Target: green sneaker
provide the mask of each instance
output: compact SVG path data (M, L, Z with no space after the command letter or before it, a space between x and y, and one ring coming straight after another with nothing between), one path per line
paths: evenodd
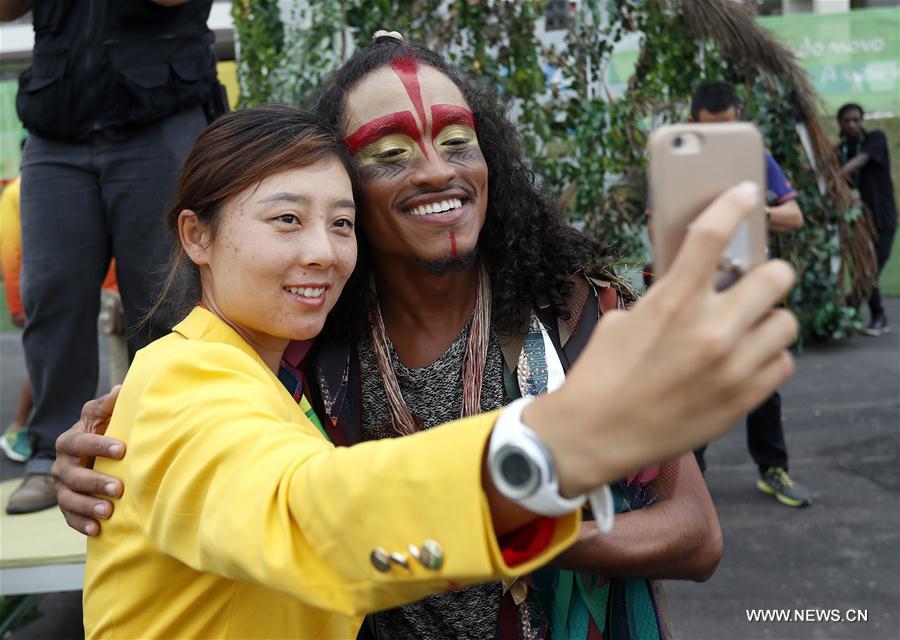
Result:
M773 495L782 503L791 507L802 507L810 504L809 494L805 487L795 482L789 475L786 469L779 467L771 467L763 471L757 481L757 489L768 495Z
M27 427L20 427L16 428L11 425L9 425L0 438L0 448L9 459L19 462L25 462L31 457L31 449L28 438L27 431Z

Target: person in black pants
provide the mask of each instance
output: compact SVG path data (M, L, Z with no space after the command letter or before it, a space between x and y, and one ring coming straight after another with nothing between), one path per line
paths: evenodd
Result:
M32 63L20 76L16 111L29 133L21 164L22 294L27 320L23 338L27 368L33 385L34 413L28 429L32 453L25 466L26 478L9 499L7 513L27 513L56 505L56 492L49 472L55 458L55 439L78 417L83 403L96 394L98 381L98 317L101 285L113 256L127 326L129 358L146 343L169 332L173 321L165 311L141 322L160 290L156 275L161 275L172 248L161 216L172 198L183 158L211 117L223 108L211 45L215 37L206 24L213 0L43 0L34 3L32 17L35 35ZM16 19L31 7L29 0L9 0L0 4L0 20Z
M839 109L837 117L840 128L841 141L837 149L843 163L842 173L859 191L861 199L871 217L877 235L873 240L877 263L877 272L869 301L870 315L869 325L861 331L864 335L877 336L890 332L878 285L878 279L884 266L889 259L897 226L897 213L891 174L887 140L885 134L880 130L867 131L862 125L864 114L862 107L854 103L847 103Z
M747 445L752 458L757 465L760 475L757 484L758 489L769 495L773 495L783 504L793 507L807 506L810 502L808 492L804 486L794 481L788 473L788 455L784 437L781 410L781 395L777 390L764 402L747 416ZM700 471L705 473L705 455L706 445L694 451Z
M757 488L764 493L774 496L781 503L795 508L810 504L809 493L805 487L794 481L788 472L788 457L783 430L780 393L776 392L747 416L747 439L749 451L758 468ZM796 201L796 193L774 158L766 150L765 155L767 191L767 204L765 210L771 232L785 232L800 228L803 224L803 215ZM712 82L698 87L694 93L691 106L691 121L703 123L729 122L737 120L740 104L733 86L724 82ZM705 471L705 446L694 452L701 471Z

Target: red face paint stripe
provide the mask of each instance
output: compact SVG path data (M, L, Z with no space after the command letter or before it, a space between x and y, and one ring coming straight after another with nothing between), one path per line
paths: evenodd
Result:
M451 257L454 259L458 258L457 246L455 232L451 230L450 234L451 250Z
M391 61L391 67L400 79L406 90L415 108L420 120L423 131L426 125L426 117L418 75L418 65L415 59L409 56L405 56Z
M454 105L440 104L436 104L431 106L433 136L437 136L440 131L447 126L453 124L459 124L469 126L475 129L475 121L472 112L466 108Z
M373 142L387 135L394 133L402 133L417 141L421 149L425 152L424 142L411 112L397 112L383 116L363 125L353 133L346 137L344 141L351 155L354 155Z

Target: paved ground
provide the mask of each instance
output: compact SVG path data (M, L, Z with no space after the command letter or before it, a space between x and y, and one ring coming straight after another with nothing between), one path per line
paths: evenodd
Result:
M714 577L705 584L671 583L668 589L676 637L692 639L777 639L836 638L858 640L900 637L900 391L900 332L894 319L894 333L877 338L857 337L839 345L811 347L797 358L798 374L782 389L784 421L792 475L810 488L814 502L809 508L797 510L783 506L754 489L756 470L747 452L743 425L711 445L707 453L707 481L718 509L725 536L725 555ZM867 612L868 622L748 622L746 609L805 609L836 610L860 609ZM889 317L900 318L900 299L889 300Z
M720 513L726 541L725 556L715 576L705 584L669 583L668 590L676 637L687 639L795 639L818 638L860 640L900 637L900 380L900 299L888 300L888 316L894 320L894 333L880 338L857 337L839 345L810 347L797 358L798 373L782 390L786 431L793 475L810 487L815 504L801 511L787 508L754 490L755 469L747 454L742 425L709 447L707 479ZM80 638L80 594L55 594L42 600L43 617L14 635L17 640ZM0 415L4 425L11 414L22 359L13 333L0 335L3 362ZM847 615L847 610L860 610L866 622L748 622L747 609L785 609L811 616ZM3 461L3 478L21 473L21 466Z

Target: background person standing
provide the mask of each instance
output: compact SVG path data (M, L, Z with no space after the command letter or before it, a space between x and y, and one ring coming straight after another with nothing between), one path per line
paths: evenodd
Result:
M116 271L129 338L129 356L149 341L168 332L171 322L164 311L149 320L140 333L133 331L157 293L156 275L167 261L171 246L161 216L171 199L183 156L221 103L221 90L216 80L212 32L205 26L213 0L42 0L33 6L34 43L32 64L20 77L16 111L29 132L21 164L22 291L27 321L24 336L26 362L33 388L35 410L28 429L33 453L26 464L26 478L9 500L8 513L25 513L53 506L57 502L49 471L54 459L56 437L78 417L82 404L96 393L98 374L97 319L100 306L99 292L111 257L116 257ZM30 1L0 2L0 20L16 19L31 7Z
M860 198L870 214L877 235L873 240L877 261L877 271L873 288L869 299L870 317L869 325L861 330L864 335L875 336L890 332L877 281L889 258L897 225L897 214L886 135L880 130L867 131L862 127L864 112L860 104L848 103L840 108L837 115L841 139L837 149L843 163L842 174L859 190Z
M3 189L0 199L0 259L2 270L4 289L7 305L13 325L22 329L26 323L20 292L21 250L21 238L19 204L20 179L16 178ZM27 373L22 378L13 418L0 437L0 448L8 459L18 462L25 462L30 456L31 452L27 432L27 423L32 407L32 392Z
M13 325L19 328L25 328L25 315L20 293L21 259L20 178L16 178L5 187L0 198L0 260L7 305ZM110 352L110 386L121 384L129 365L127 347L123 329L124 320L121 308L121 302L115 277L115 259L110 264L101 293L101 312L97 322L101 333L107 335ZM18 462L26 462L32 454L26 426L33 407L31 384L26 371L23 376L13 418L0 437L0 448L8 459Z
M810 501L809 494L806 488L793 480L788 471L788 456L784 435L780 394L777 390L747 416L747 441L750 454L758 468L757 488L764 493L774 496L781 503L791 507L800 507L808 505ZM798 229L803 226L803 214L796 200L797 194L779 166L769 152L765 151L767 203L765 210L770 231L783 232ZM737 120L740 103L735 90L731 84L723 82L713 82L698 86L692 97L691 108L691 121L702 123L732 122ZM694 452L700 469L705 471L704 446Z

